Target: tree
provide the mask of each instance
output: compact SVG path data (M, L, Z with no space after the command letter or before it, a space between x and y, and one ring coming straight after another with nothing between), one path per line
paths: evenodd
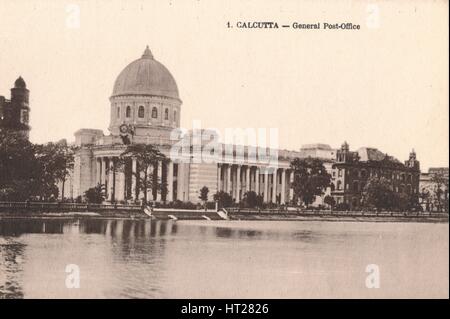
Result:
M323 161L319 159L309 157L304 159L295 158L290 165L294 172L293 190L294 192L294 202L298 202L298 198L307 206L314 202L316 196L320 196L323 195L324 191L331 183L331 177L326 170L323 164Z
M245 193L244 196L243 200L245 205L250 208L261 207L263 203L263 197L255 192L253 191L249 191Z
M378 210L385 209L391 209L397 206L396 200L396 196L388 179L382 177L378 177L372 176L367 182L363 190L362 196L362 200L363 206L368 207L373 207Z
M334 207L336 203L334 197L333 197L329 195L326 195L324 199L324 203L330 206L330 207Z
M425 205L425 210L428 211L430 210L430 202L431 196L429 191L425 188L423 188L419 195L420 200L420 204L421 202L422 206Z
M448 205L449 197L448 199L449 189L449 177L440 172L437 172L432 174L431 180L436 186L434 193L434 200L436 204L437 208L439 212L443 210L447 212L448 212Z
M231 195L223 191L221 191L213 195L214 200L218 202L219 207L223 208L224 207L229 207L232 205L233 201Z
M199 199L203 201L205 209L206 209L206 204L208 200L208 198L209 188L205 186L203 186L200 190L200 194Z
M40 193L41 197L46 198L58 195L58 190L56 186L58 182L62 182L62 198L63 200L64 192L65 182L73 168L74 164L74 149L68 145L66 140L64 139L56 143L50 142L43 145L35 145L35 150L36 158L41 168L41 186Z
M86 199L88 203L99 204L101 204L105 199L105 189L104 185L99 184L96 186L88 189L84 194Z
M35 155L34 146L20 133L3 129L0 132L0 200L13 201L23 201L39 194L39 190L41 183L40 179L41 169L39 164L36 159Z
M132 172L136 179L137 191L143 190L144 196L144 201L148 202L147 194L148 190L155 190L163 195L167 193L167 185L153 172L153 168L157 166L160 163L166 163L168 160L164 154L160 152L158 148L150 144L134 144L126 146L128 147L121 155L117 166L124 170L126 160L131 157L135 159L137 163L136 172Z

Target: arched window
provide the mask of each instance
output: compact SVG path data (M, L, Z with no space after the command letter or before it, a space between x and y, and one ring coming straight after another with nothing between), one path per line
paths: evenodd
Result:
M121 106L117 107L117 118L120 118L120 107Z
M168 120L169 118L169 109L166 108L165 111L165 120Z
M138 113L138 117L140 118L144 118L145 110L144 111L144 106L139 106Z
M177 112L175 109L173 115L173 120L176 121L177 121Z
M157 118L158 116L158 112L156 107L153 107L152 110L152 118Z
M129 106L127 106L126 111L126 117L129 118L131 117L131 107Z

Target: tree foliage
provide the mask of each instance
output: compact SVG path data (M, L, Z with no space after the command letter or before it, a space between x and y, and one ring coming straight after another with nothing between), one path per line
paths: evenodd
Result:
M105 189L104 185L99 184L96 186L88 189L84 194L87 202L90 203L97 204L101 204L105 199Z
M335 200L332 196L328 195L324 197L324 203L330 206L330 207L334 207L336 205L336 201Z
M294 192L294 202L302 201L307 206L314 202L316 196L320 196L324 194L325 189L331 184L331 177L326 170L322 160L314 158L307 158L303 159L295 158L290 165L294 172L293 190Z
M25 200L39 193L40 183L40 175L41 169L35 156L34 147L22 134L12 131L0 130L0 200L21 201Z
M438 172L433 174L431 180L435 186L435 190L433 194L433 200L438 211L443 211L448 212L449 200L449 180L448 176L447 176L442 173Z
M147 196L148 190L155 190L163 195L167 194L167 183L163 182L154 172L154 168L160 163L167 163L168 159L156 146L149 144L134 144L126 146L128 148L121 154L118 167L124 169L127 158L135 158L137 163L136 172L132 172L132 173L136 179L138 190L142 190L144 194L144 201L147 202L148 200Z
M218 204L220 208L233 206L232 205L233 203L233 199L230 194L223 191L217 192L219 193L214 194L213 199L218 202Z
M370 208L374 208L378 210L396 210L405 211L418 208L418 202L419 194L408 194L405 192L395 192L390 181L384 177L374 177L369 178L362 192L362 203L364 207Z
M64 190L64 184L74 165L74 149L67 144L66 140L62 140L55 143L51 142L41 145L35 145L35 155L40 167L41 189L40 191L41 197L48 198L51 196L57 197L58 195L57 183L62 182L63 188Z
M21 134L13 131L1 130L0 133L0 200L19 201L23 201L35 197L42 199L56 198L58 194L57 182L64 181L70 171L73 167L73 152L72 148L68 146L65 140L55 143L48 143L44 145L33 145Z
M245 206L250 208L261 207L263 206L263 197L255 192L253 191L249 191L244 194L244 196L243 201Z
M396 206L395 199L395 195L391 184L389 180L384 177L374 177L369 178L363 190L362 196L362 200L363 206L368 207L376 208L377 210L386 209L391 209Z
M200 190L200 194L199 199L203 201L204 202L208 201L208 198L209 188L205 186L203 186Z

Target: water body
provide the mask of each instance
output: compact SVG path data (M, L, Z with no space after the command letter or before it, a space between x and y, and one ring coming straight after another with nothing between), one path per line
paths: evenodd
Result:
M72 220L16 219L0 221L0 298L262 298L351 298L432 297L449 298L449 224L417 223L401 223L278 221L274 222L254 221L170 221L87 219ZM80 272L80 288L66 288L67 264L78 265ZM366 267L371 264L377 265L379 272L379 288L366 288L367 275Z

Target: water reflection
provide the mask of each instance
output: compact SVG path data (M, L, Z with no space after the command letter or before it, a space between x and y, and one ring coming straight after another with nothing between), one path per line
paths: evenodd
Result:
M15 242L13 238L6 238L2 239L0 236L0 299L5 298L22 298L23 294L19 277L16 275L22 271L23 253L25 245Z
M0 298L237 298L251 298L366 297L406 297L424 294L428 297L448 295L448 224L418 224L299 222L160 221L119 219L81 219L68 220L42 219L0 219ZM366 264L375 263L383 268L383 290L367 290L364 285ZM81 289L67 289L65 285L65 266L70 263L79 265L81 272ZM428 243L433 243L433 250L429 249ZM417 263L417 256L421 256L421 263Z

